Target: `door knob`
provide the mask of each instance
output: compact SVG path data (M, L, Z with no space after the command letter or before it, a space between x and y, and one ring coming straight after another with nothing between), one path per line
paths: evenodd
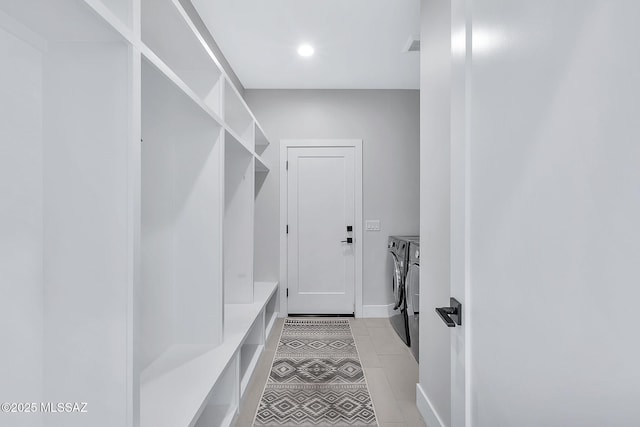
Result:
M353 238L349 237L347 237L346 240L343 240L340 242L345 243L352 244L353 242Z
M457 325L462 325L462 304L454 298L450 298L450 307L441 307L435 309L438 314L445 324L449 327L454 327Z

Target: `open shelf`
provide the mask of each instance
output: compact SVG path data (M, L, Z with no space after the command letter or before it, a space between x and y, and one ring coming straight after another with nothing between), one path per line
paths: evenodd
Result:
M277 282L258 282L255 285L253 302L245 304L225 304L224 323L224 345L230 344L238 346L243 342L249 331L254 321L264 308L267 303L277 291Z
M208 404L199 418L194 427L226 427L230 426L234 418L237 409L230 404Z
M242 343L240 351L240 396L243 396L252 374L256 366L261 353L264 348L265 337L264 318L263 312L256 319L250 328L247 336Z
M264 344L243 344L241 352L241 374L240 379L241 389L241 397L243 397L252 375L257 365L260 356L264 348Z
M251 328L259 317L264 316L265 305L276 295L277 283L265 283L256 283L254 302L246 304L226 304L224 310L224 340L215 348L151 379L147 378L141 382L141 427L171 427L190 426L199 421L198 417L206 412L206 407L212 397L216 397L221 390L226 390L229 395L239 396L240 389L239 362L241 347L250 333ZM230 386L216 387L222 377L235 368L234 380L235 388ZM228 409L232 410L233 404L229 402ZM214 406L218 405L220 401L214 401ZM212 409L219 416L219 411Z
M210 393L208 401L197 421L194 427L226 427L230 426L233 419L238 410L239 405L238 372L238 356L235 355L230 364L221 375Z
M213 54L204 40L197 30L178 0L142 0L142 42L161 59L216 115L220 116L222 112L222 91L223 81L222 72L215 63Z
M264 151L270 143L264 132L258 123L256 121L254 133L255 137L255 151L258 155L262 155Z
M233 382L238 384L237 371L237 347L224 344L208 352L152 379L141 381L140 392L140 418L142 427L170 427L193 426L200 415L204 411L216 385L224 377L226 372L232 372ZM218 391L229 387L221 387Z
M253 156L245 147L225 133L225 192L224 241L224 286L225 292L224 297L225 303L248 303L253 301L253 209L247 209L247 206L251 206L254 192L253 163Z
M221 125L223 122L221 117L200 98L172 69L149 48L144 43L141 47L141 52L142 56L148 63L153 65L157 70L159 72L165 75L168 80L188 97L192 100L191 101L201 109L215 121Z
M218 345L222 339L222 279L221 212L222 186L220 171L222 147L220 126L198 107L150 63L142 61L142 143L141 282L142 305L141 310L141 379L147 381L181 365Z
M269 336L272 330L278 315L278 303L277 292L274 292L268 300L265 309L265 337ZM261 286L260 283L256 285Z
M262 158L256 154L254 156L254 169L255 173L254 180L254 197L257 197L266 179L269 169Z
M270 169L269 168L266 164L262 158L262 157L257 154L255 156L256 161L255 168L256 173L257 172L268 173Z
M229 81L225 79L224 86L224 111L223 118L225 122L233 132L237 134L240 140L250 151L254 151L254 121L251 114L237 92L235 88Z
M225 138L228 144L236 144L238 147L243 148L245 152L253 157L254 154L250 147L233 131L227 128L225 131Z

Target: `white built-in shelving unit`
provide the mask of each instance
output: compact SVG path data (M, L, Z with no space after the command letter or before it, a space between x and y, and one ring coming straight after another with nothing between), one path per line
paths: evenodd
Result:
M277 283L259 281L253 276L255 196L270 169L261 156L270 141L178 0L5 0L0 3L0 109L4 117L0 124L0 281L7 297L0 298L0 320L21 327L1 332L0 382L12 395L0 396L1 401L90 402L88 414L37 414L10 420L13 426L174 427L230 426L277 316Z

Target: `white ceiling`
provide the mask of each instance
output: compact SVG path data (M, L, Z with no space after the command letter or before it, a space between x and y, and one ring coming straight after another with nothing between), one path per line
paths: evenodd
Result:
M419 56L417 52L403 53L402 49L410 36L419 34L419 0L191 0L238 77L246 88L296 88L369 89L417 89L419 85ZM296 53L300 43L310 43L315 49L315 55L310 58L302 58Z

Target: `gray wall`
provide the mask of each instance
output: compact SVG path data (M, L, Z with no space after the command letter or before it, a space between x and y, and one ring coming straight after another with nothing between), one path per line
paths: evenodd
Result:
M386 242L389 234L416 234L419 229L419 92L414 90L252 90L246 89L245 99L273 143L263 154L271 169L256 200L256 252L255 274L256 280L277 280L279 267L279 145L281 139L346 138L363 139L363 219L381 219L381 231L364 233L363 274L363 305L383 305L391 303L391 294L386 278Z

